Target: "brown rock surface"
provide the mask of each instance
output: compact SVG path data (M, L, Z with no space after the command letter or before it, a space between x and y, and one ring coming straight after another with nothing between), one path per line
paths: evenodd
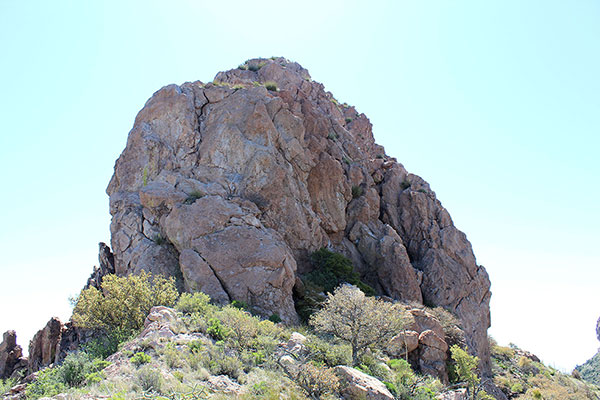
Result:
M15 331L9 330L3 334L3 339L0 345L0 379L10 378L16 372L22 369L24 363L27 359L23 357L21 345L17 345L17 336Z
M60 351L60 346L62 335L63 326L61 322L58 318L54 317L49 320L45 327L36 333L30 343L29 348L29 373L35 372L49 365L57 362Z
M276 312L288 323L297 320L291 296L297 273L309 270L307 255L325 245L350 257L363 279L389 298L437 304L459 315L470 347L480 356L485 372L490 372L487 332L489 325L489 281L485 270L477 264L467 237L453 226L452 220L425 181L407 171L374 142L369 118L346 105L339 105L320 83L311 81L307 70L282 58L248 60L249 64L265 63L258 71L235 69L217 74L216 84L196 82L166 86L155 93L138 114L107 190L110 197L112 247L116 273L121 275L145 270L178 277L181 289L208 291L217 301L244 300L265 316ZM261 85L268 81L277 82L278 91L270 91Z

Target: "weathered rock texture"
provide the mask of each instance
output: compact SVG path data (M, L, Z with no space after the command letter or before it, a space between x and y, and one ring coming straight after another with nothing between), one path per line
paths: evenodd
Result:
M248 60L249 69L236 69L219 73L212 84L197 82L166 86L154 94L138 114L107 190L110 200L112 245L116 273L122 275L142 270L176 276L182 289L205 291L218 301L243 300L265 315L276 313L287 323L297 320L292 297L296 274L308 270L307 255L325 245L350 257L361 276L381 294L397 299L443 306L460 317L470 348L481 357L483 370L490 372L487 333L489 323L489 279L483 267L478 266L466 236L455 228L450 217L424 179L409 173L375 143L369 118L349 106L341 105L298 64L278 58ZM267 90L264 85L268 80L276 83L278 91Z
M17 336L15 331L9 330L3 334L3 339L0 343L0 379L3 379L13 377L17 377L21 371L25 370L27 366L27 358L23 357L21 346L17 344Z
M58 361L58 356L60 352L60 344L62 336L63 325L59 319L55 317L49 320L45 327L36 333L30 343L29 350L29 371L34 372Z

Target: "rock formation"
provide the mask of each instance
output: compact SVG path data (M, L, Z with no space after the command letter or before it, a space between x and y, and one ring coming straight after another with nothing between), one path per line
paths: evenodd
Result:
M112 217L111 238L116 273L122 275L144 270L177 277L180 288L190 291L203 290L219 303L238 299L252 305L256 311L266 316L276 313L286 322L297 321L292 295L297 275L309 271L308 255L324 245L349 257L362 278L381 294L397 299L442 306L460 317L469 348L480 357L484 373L490 372L488 343L490 284L485 269L477 264L467 237L455 228L450 217L424 179L410 173L375 143L369 119L351 106L341 105L297 63L278 58L248 60L245 67L219 73L211 84L197 82L166 86L155 93L137 116L107 190ZM430 335L422 340L436 348Z
M3 339L0 345L0 379L19 377L21 371L27 370L27 358L23 356L21 346L17 344L17 336L15 331L9 330L3 334Z
M29 350L29 371L34 372L58 361L58 356L60 352L60 344L62 336L63 325L59 319L55 317L49 320L45 327L36 333L30 343Z

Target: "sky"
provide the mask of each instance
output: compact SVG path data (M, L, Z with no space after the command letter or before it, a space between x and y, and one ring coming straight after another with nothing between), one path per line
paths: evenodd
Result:
M107 186L136 114L152 94L166 84L200 80L209 83L219 71L234 68L248 58L283 56L300 63L341 102L347 102L371 118L376 141L409 170L427 180L453 218L455 225L467 234L479 263L486 267L492 283L490 334L501 344L513 343L534 353L549 364L566 372L594 355L600 345L595 336L595 324L600 314L600 258L598 252L600 217L600 77L600 3L594 0L562 1L547 0L315 1L104 1L100 2L0 0L0 170L2 174L0 213L0 333L15 328L22 347L53 315L67 321L71 312L69 297L78 293L97 262L98 241L110 242Z

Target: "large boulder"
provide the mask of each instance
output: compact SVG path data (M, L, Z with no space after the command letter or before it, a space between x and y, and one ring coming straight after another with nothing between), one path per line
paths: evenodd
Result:
M306 68L282 58L248 60L257 70L235 69L217 74L214 83L195 82L166 86L155 93L137 116L106 192L110 195L111 233L115 273L123 275L143 270L176 277L181 290L208 292L216 302L245 301L262 315L278 314L286 323L298 321L293 302L294 287L298 290L298 275L312 269L308 255L324 245L349 257L360 276L381 294L396 299L443 306L460 317L469 348L480 357L484 372L490 372L487 332L489 325L489 280L483 267L477 265L469 241L456 227L426 181L408 172L375 143L369 118L349 106L338 104L322 84L312 81ZM267 90L264 84L269 81L275 82L278 90Z
M346 398L353 399L380 400L393 400L394 396L389 391L383 383L377 379L362 372L354 368L346 366L335 366L335 372L343 383L342 395Z

